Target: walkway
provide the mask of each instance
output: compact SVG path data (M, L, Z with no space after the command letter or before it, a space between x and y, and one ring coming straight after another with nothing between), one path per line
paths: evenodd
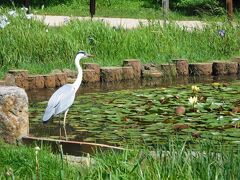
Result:
M147 25L149 24L149 20L144 19L140 19L120 18L114 18L98 17L94 17L93 20L105 22L107 24L108 24L113 27L120 27L118 26L128 29L130 29L138 27L140 25ZM90 20L90 17L78 17L60 16L40 15L34 15L34 18L41 20L46 24L50 26L60 26L66 24L70 19L89 20ZM184 27L190 30L194 28L197 28L202 29L205 25L205 23L201 21L174 21L172 22L182 27ZM163 25L165 21L161 20L153 20Z

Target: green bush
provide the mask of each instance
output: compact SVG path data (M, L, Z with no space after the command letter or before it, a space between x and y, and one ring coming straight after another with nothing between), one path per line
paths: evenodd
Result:
M221 4L218 0L178 0L180 1L175 4L175 8L180 10L184 12L189 15L200 15L204 14L213 15L219 15L224 13L224 10Z

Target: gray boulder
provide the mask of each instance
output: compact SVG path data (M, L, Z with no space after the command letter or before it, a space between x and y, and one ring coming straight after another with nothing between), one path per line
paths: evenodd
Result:
M23 136L28 135L29 131L28 107L28 98L26 92L21 88L13 86L0 86L0 138L4 140L5 142L10 143L15 143L17 138L18 139Z

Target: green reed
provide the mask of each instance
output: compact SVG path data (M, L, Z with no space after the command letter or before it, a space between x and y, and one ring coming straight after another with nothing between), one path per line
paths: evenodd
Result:
M94 155L90 156L94 159L94 163L88 166L77 164L72 164L62 160L60 154L61 152L54 154L47 148L41 148L38 153L38 171L36 171L36 167L34 147L18 146L7 145L1 142L0 151L0 179L10 178L11 179L37 179L96 179L240 179L240 174L239 170L240 162L240 151L239 146L231 147L225 147L219 143L218 145L214 145L208 142L202 142L200 143L196 140L180 143L176 140L170 140L165 144L154 147L146 147L142 146L130 147L123 151L116 152L114 151L103 152L99 151ZM191 144L199 143L198 147L191 146Z
M240 39L238 26L232 26L228 24L219 25L215 24L211 24L202 30L194 29L190 31L184 28L179 28L171 23L163 27L158 23L149 21L149 27L141 26L137 29L127 30L117 27L113 28L103 24L102 22L88 21L71 21L68 25L60 27L49 27L33 20L27 20L23 14L15 18L9 17L11 24L0 30L0 58L1 76L9 69L15 68L20 69L27 69L32 73L44 73L49 72L54 69L70 68L74 68L73 58L78 50L84 50L97 55L94 59L86 61L93 61L98 63L103 66L110 65L121 65L123 60L129 58L138 58L144 63L163 63L170 62L175 58L186 58L193 62L203 62L217 60L227 59L240 54L239 49ZM221 28L226 31L225 37L221 37L218 32ZM2 9L2 14L5 12Z

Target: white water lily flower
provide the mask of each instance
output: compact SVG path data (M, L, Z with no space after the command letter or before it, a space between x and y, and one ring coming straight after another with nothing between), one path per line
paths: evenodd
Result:
M26 14L26 18L29 19L31 19L33 16L33 14Z
M195 96L193 97L191 97L188 99L190 104L193 105L197 103L198 101L197 97Z
M16 17L17 15L17 14L16 10L11 10L7 13L11 16Z
M195 92L199 92L200 90L201 89L197 86L193 85L194 86L191 86L192 91Z

